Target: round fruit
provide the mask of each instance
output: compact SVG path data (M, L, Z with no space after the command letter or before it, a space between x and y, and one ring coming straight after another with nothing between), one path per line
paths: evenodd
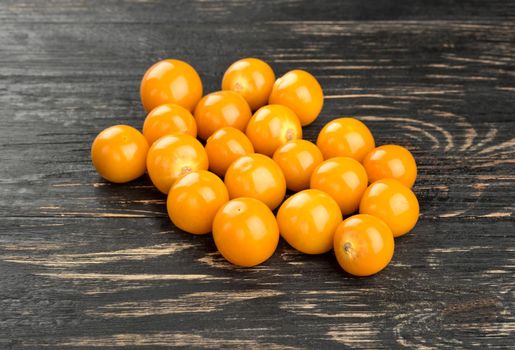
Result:
M208 157L201 143L190 135L184 134L170 134L162 137L153 143L149 150L147 158L147 171L155 187L164 194L168 194L170 188L177 179L193 171L204 170L208 170Z
M354 159L346 157L337 157L326 160L322 163L313 171L310 182L310 187L314 189L318 189L327 193L338 203L343 215L348 215L358 210L360 200L364 192L367 188L368 181L366 172L362 165Z
M196 137L197 129L195 121L191 113L181 106L174 104L164 104L153 109L147 116L143 125L143 133L150 145L161 137L171 133L184 133Z
M277 216L277 220L281 236L294 248L304 253L311 254L319 254L327 252L333 247L333 239L334 233L337 227L341 222L342 216L339 206L330 196L323 192L318 190L304 190L293 195L284 202L279 209Z
M252 144L246 135L241 131L232 127L224 127L212 134L207 140L205 148L209 161L209 167L211 171L222 177L224 176L230 164L242 156L254 153L254 150Z
M293 140L302 138L302 128L297 117L293 111L287 107L279 105L268 105L261 108L253 115L248 124L246 129L246 133L253 145L256 152L272 156L276 149L288 142Z
M143 175L145 171L145 162L149 146L145 138L139 131L132 127L125 125L116 125L108 128L99 133L92 144L91 151L91 156L93 164L99 174L108 181L119 183L129 182Z
M320 132L317 141L317 145L320 149L325 159L341 156L353 158L361 162L365 155L375 147L375 142L373 136L368 128L359 120L352 118L339 118L327 123Z
M382 221L374 216L360 214L349 217L340 224L336 230L334 237L334 252L341 267L347 272L356 276L367 276L375 274L385 268L391 260L394 252L394 241L392 233L389 227Z
M284 197L286 190L286 184L284 176L278 165L269 157L259 154L252 154L241 157L230 165L225 176L225 182L231 199L241 197L250 197L260 200L273 210L280 204Z
M315 120L323 107L324 97L322 89L319 83L314 76L307 72L302 70L292 70L276 80L269 98L269 104L278 104L286 106L293 110L298 117L302 126L306 126Z
M225 72L222 81L222 90L231 90L242 95L248 103L252 110L256 110L264 105L266 105L275 80L275 75L271 67L265 62L259 59L253 58L244 58L233 63Z
M374 149L366 155L363 161L363 164L366 170L370 183L381 179L392 178L397 180L410 188L412 187L416 179L417 173L417 168L415 160L410 151L403 147L398 145L383 145Z
M184 231L194 234L205 234L211 232L213 221L218 209L229 200L228 192L222 180L214 174L204 170L193 172L186 175L177 180L171 188L167 200L167 206L168 214L174 225Z
M203 89L201 80L194 68L187 63L179 60L171 59L167 59L156 63L148 69L142 79L140 87L140 94L142 103L146 111L149 112L156 107L163 104L171 103L179 105L191 112L202 96Z
M401 236L409 232L415 225L418 220L419 214L419 203L414 193L407 187L398 181L393 179L382 179L371 184L364 193L360 203L359 213L364 214L369 214L377 217L384 221L390 228L395 238Z
M323 156L317 146L311 142L299 139L288 142L276 150L273 156L273 160L279 165L286 179L287 188L296 192L309 188L311 175L313 171L319 164L323 162Z
M199 137L205 140L212 134L219 129L226 126L231 126L243 131L252 115L249 105L241 95L232 91L217 91L209 94L203 97L197 105L194 112L194 116L197 123L198 133Z
M215 244L217 248L225 259L238 266L249 267L257 265L265 261L272 256L277 246L279 239L279 232L276 220L273 214L269 208L261 202L252 198L238 198L230 201L223 205L216 214L213 224L213 236Z

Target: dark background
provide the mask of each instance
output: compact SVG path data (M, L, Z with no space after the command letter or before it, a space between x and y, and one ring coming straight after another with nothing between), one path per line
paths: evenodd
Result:
M514 343L514 204L515 2L511 1L211 1L0 1L0 349L83 348L106 347L123 348L303 348L505 348ZM269 62L278 76L293 68L307 69L320 80L327 98L321 116L303 132L312 142L325 122L340 116L355 116L369 125L378 144L397 143L407 146L417 158L420 174L414 189L421 204L421 218L415 230L396 241L395 257L387 269L371 278L354 278L341 271L332 254L304 256L281 242L276 254L264 265L251 269L238 269L223 261L209 236L196 237L177 230L167 218L164 199L145 177L126 185L112 185L99 178L90 163L89 148L95 134L109 125L124 123L140 128L145 116L139 100L139 82L146 68L159 59L172 58L187 60L201 73L206 93L219 89L222 73L235 59L253 55Z

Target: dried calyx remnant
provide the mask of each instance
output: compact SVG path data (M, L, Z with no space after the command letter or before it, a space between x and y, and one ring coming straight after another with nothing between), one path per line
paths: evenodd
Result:
M193 169L189 166L185 166L181 168L180 176L181 174L181 176L191 172L192 170Z

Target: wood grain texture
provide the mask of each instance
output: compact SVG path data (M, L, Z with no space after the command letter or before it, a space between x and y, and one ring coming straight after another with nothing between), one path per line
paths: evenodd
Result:
M515 229L513 214L515 194L515 3L511 1L297 1L204 0L186 1L67 1L3 0L0 7L0 349L169 348L329 349L350 348L433 348L464 349L508 348L515 343L514 267ZM269 62L278 74L300 67L318 76L327 97L321 117L303 132L312 141L326 121L342 116L355 116L369 124L378 144L395 143L406 145L416 156L420 174L414 189L421 203L421 219L413 232L399 239L391 266L372 278L354 278L341 271L332 254L309 256L299 254L282 241L275 255L263 265L252 269L237 269L220 258L210 236L194 237L177 230L166 217L165 199L145 177L126 185L112 185L99 178L90 164L89 150L93 137L104 127L122 122L141 128L144 116L139 100L138 85L144 70L156 60L171 57L187 60L200 71L207 92L217 90L224 70L233 61L244 56L258 56Z

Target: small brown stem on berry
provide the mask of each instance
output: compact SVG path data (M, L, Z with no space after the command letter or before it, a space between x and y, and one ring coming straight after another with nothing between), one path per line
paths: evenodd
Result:
M286 140L289 141L293 140L295 137L295 133L293 129L289 128L288 130L287 128L286 135Z
M181 168L180 176L181 174L181 176L191 172L192 170L193 169L189 166L185 166Z
M243 91L243 85L238 82L236 82L233 86L233 91L239 92Z

